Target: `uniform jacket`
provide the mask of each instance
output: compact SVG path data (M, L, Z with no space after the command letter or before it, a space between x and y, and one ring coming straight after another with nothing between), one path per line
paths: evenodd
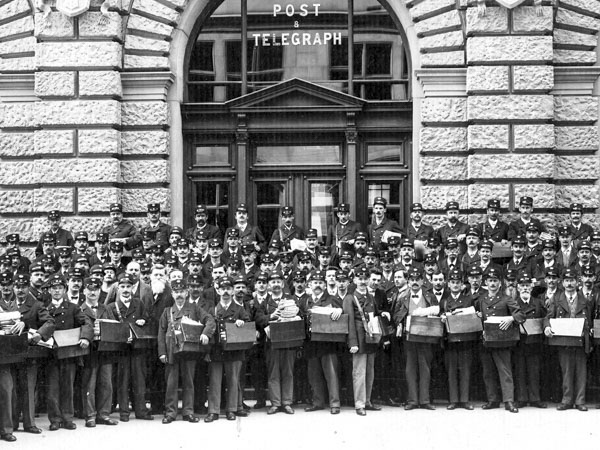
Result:
M577 291L576 305L575 310L575 318L585 318L584 333L584 341L586 351L589 351L590 347L589 338L589 330L592 323L593 312L594 306L591 301L588 301L581 291ZM554 297L554 301L550 303L544 322L544 328L550 326L550 318L571 318L571 313L568 300L565 292L561 290L560 294Z
M417 230L410 223L404 231L407 237L413 240L417 240L426 241L430 238L435 236L435 232L432 226L428 225L422 222L420 226Z
M525 314L521 311L517 302L500 291L492 296L489 292L487 292L479 297L475 304L476 310L482 312L482 321L484 321L491 316L512 316L517 324L522 323L525 319Z
M493 228L487 220L477 225L480 232L481 238L487 240L491 240L495 242L500 242L503 240L508 240L509 226L508 224L502 221L498 220Z
M133 224L126 220L122 220L117 226L111 225L106 226L100 231L109 235L109 239L122 238L126 238L125 249L130 250L138 246L141 242L141 236Z
M223 242L223 237L221 231L217 226L210 224L206 224L201 230L196 226L187 229L185 233L185 237L190 240L194 242L196 241L197 236L200 231L204 231L207 235L208 239L219 239L220 242Z
M229 230L234 228L239 230L240 238L241 245L247 244L251 244L256 241L260 248L260 252L266 252L266 240L264 236L258 226L252 225L248 223L243 232L236 224L236 226L228 228L226 232L226 236L228 234ZM227 249L227 241L224 244L224 249Z
M141 228L140 233L147 231L156 233L155 241L158 242L169 243L169 237L171 230L171 226L159 220L157 226L153 227L149 224Z
M99 319L116 320L111 311L107 307L107 306L99 302L96 310L95 311L84 302L81 306L81 310L86 319L92 325L92 336L93 334L93 328L96 320ZM101 359L103 363L109 363L108 359L109 357L108 352L97 352L94 347L90 353L84 359L84 364L88 365L91 364L96 364L99 359Z
M394 312L393 317L396 326L401 325L409 314L409 302L413 300L411 298L412 292L409 288L402 297L400 297L396 303ZM437 299L432 293L425 291L421 290L422 295L426 305L428 307L439 305Z
M524 255L518 263L516 263L513 257L509 262L504 265L503 272L505 277L509 270L515 270L517 274L517 279L524 275L526 275L533 279L533 261L528 260Z
M369 321L369 313L373 313L377 317L379 313L374 297L367 292L366 294L361 294L355 291L354 294L347 294L343 300L343 310L345 314L348 314L349 320L348 349L355 346L359 348L358 353L376 353L379 344L366 344L365 337L366 332L356 301L360 304L367 322Z
M27 296L24 302L18 307L15 303L16 309L11 310L18 310L21 314L21 319L25 324L24 333L30 329L35 329L42 338L45 341L52 336L55 328L54 318L49 313L46 307L31 296ZM1 304L2 308L6 311L11 311L4 303Z
M107 305L107 306L117 320L122 322L133 323L141 319L147 322L148 318L144 304L139 298L132 297L128 308L122 303L120 299Z
M573 237L573 241L576 245L584 240L589 240L593 232L593 228L589 224L581 223L579 228L575 228L572 224L569 224L568 227Z
M533 272L534 278L539 281L543 281L547 269L543 259L538 261L537 261L533 268ZM552 261L554 261L552 265L547 268L554 268L558 271L558 275L562 280L562 275L565 269L560 265L555 257Z
M520 217L509 224L508 238L509 240L513 240L516 236L521 235L525 236L525 231L527 226ZM542 233L545 229L542 225L539 219L534 218L530 217L530 223L535 224Z
M293 223L289 230L283 225L279 226L273 233L271 237L270 243L277 239L282 242L285 247L289 249L291 240L294 239L304 240L304 230L300 227L294 224Z
M461 294L455 299L449 291L446 296L444 295L440 304L440 314L445 313L450 313L459 308L467 308L473 306L475 301L473 296L466 294Z
M220 329L225 322L234 323L238 320L242 320L248 322L250 319L249 315L245 308L239 305L234 301L231 302L227 309L223 310L220 305L220 302L216 304L209 313L213 316L216 324L216 333L220 333ZM224 351L222 345L218 343L211 349L211 359L214 361L243 361L245 357L244 350L230 351Z
M141 300L145 304L143 305L148 305L152 300L153 296L152 289L149 285L140 280L139 281L135 291L132 294L133 297ZM114 283L109 289L105 302L105 304L114 303L117 297L118 293L118 283Z
M312 295L307 295L303 296L303 303L297 306L302 310L307 311L310 323L310 310L316 306L329 306L335 308L343 308L343 300L338 296L329 296L326 291L315 303ZM338 353L340 347L334 342L317 342L307 341L304 347L306 358L320 357L329 354Z
M458 238L459 235L465 235L468 231L468 225L462 221L458 220L454 227L450 227L450 225L446 224L439 228L436 233L439 241L445 248L448 238ZM464 241L459 241L459 246L461 255L466 249L466 245Z
M53 317L55 324L55 330L66 330L81 327L81 331L80 338L86 339L91 343L93 339L93 325L87 317L83 313L78 305L71 303L64 298L58 307L51 303L49 304L48 309L49 314Z
M55 236L56 244L57 247L61 246L65 246L72 247L74 242L72 234L68 231L64 229L59 227L59 228L55 234L51 231L46 232ZM38 244L35 251L37 257L43 254L42 240L43 234L39 238Z
M374 246L379 246L381 242L383 235L385 231L389 231L397 233L404 235L403 231L397 222L389 218L385 217L379 225L374 220L369 224L368 229L368 234L369 242Z
M326 246L331 247L332 251L337 251L338 247L335 245L338 243L345 242L354 239L355 233L362 231L362 227L359 223L352 220L349 220L346 224L342 225L339 221L334 225L331 225L328 229L326 239Z

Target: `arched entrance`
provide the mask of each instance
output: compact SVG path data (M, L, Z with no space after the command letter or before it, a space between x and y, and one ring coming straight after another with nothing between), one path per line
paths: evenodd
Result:
M321 2L317 5L296 1L280 4L270 1L248 1L247 6L239 0L226 0L210 13L202 13L190 36L183 68L184 74L182 113L184 182L184 211L191 211L197 203L207 204L215 222L224 229L232 220L231 207L240 201L248 204L253 220L260 224L267 237L278 224L278 209L284 205L295 205L297 224L318 229L321 238L333 220L333 208L341 201L350 202L354 216L365 225L369 219L369 207L376 196L388 197L390 214L403 225L412 191L412 126L411 71L406 45L396 22L377 0L371 0L342 6L336 1ZM184 214L184 220L191 220L191 214Z

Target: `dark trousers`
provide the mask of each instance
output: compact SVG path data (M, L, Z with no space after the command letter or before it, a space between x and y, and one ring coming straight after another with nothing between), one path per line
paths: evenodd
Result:
M155 347L147 356L148 363L147 365L148 369L146 379L146 384L149 390L148 395L153 413L154 412L162 414L164 410L165 392L166 388L165 383L166 378L165 371L165 365L155 356L157 351Z
M129 399L129 392L130 380L133 390L133 400L135 413L136 417L143 416L148 413L145 403L145 356L143 351L133 350L120 355L118 360L117 377L118 383L117 394L120 411L121 416L130 416Z
M313 405L320 407L324 407L328 398L329 407L340 407L339 386L339 380L338 376L339 368L339 361L336 353L331 353L318 357L313 357L308 359L308 377L313 393Z
M541 374L541 395L543 400L557 403L561 401L562 397L561 374L560 364L558 358L558 348L554 346L542 345Z
M452 342L447 344L444 356L448 380L448 385L449 399L450 403L465 403L469 402L469 393L474 347L472 342Z
M501 402L498 390L498 383L500 384L502 395L502 401L506 402L510 402L514 401L514 388L511 363L511 352L510 348L490 348L483 346L480 352L480 356L483 372L483 376L486 392L488 402Z
M84 413L86 419L93 419L97 418L104 419L108 418L110 414L113 390L112 379L113 365L102 356L99 355L85 361L82 373L82 393Z
M401 397L401 381L396 374L400 373L402 369L401 340L391 335L389 345L378 349L375 361L375 376L373 388L373 397L384 400L392 399L396 400Z
M0 436L14 432L13 431L12 408L13 379L9 365L0 365Z
M48 385L48 397L47 401L48 417L51 423L72 422L74 417L73 394L74 391L73 386L76 369L76 361L70 357L69 359L57 360L49 359L47 365L46 369Z
M311 397L311 392L310 385L308 381L308 367L307 360L304 356L304 351L300 349L296 349L296 359L294 367L294 393L296 402L308 402Z
M267 358L264 343L259 343L251 348L248 353L248 360L250 364L251 381L255 390L256 400L263 403L266 399L268 377Z
M562 388L563 394L562 399L562 403L568 405L585 405L585 397L587 370L587 357L583 348L575 347L560 347L558 350L558 356L561 368L562 376Z
M166 378L165 415L176 419L178 408L178 390L179 378L181 375L182 385L182 414L185 416L193 414L194 398L194 376L196 364L196 359L176 358L173 364L167 364L165 368Z
M431 369L433 358L433 348L432 344L405 341L404 345L406 360L405 372L406 376L408 389L407 400L407 404L426 404L430 403L430 391Z
M209 365L206 361L203 356L197 360L195 369L194 382L194 410L197 412L204 408L207 400L208 374L208 369Z
M541 344L527 344L519 343L514 353L515 362L516 390L516 399L520 402L540 402L540 383L541 361Z
M214 414L219 414L221 407L221 388L223 373L227 381L227 396L226 407L228 412L236 412L238 407L239 374L243 361L212 361L209 365L209 381L208 404L208 412Z
M267 352L268 376L268 384L269 398L272 406L292 405L293 401L293 371L296 352L296 349L269 349Z
M35 425L35 411L34 400L37 377L38 365L32 359L25 363L15 365L12 370L14 387L13 394L16 394L16 399L13 395L12 407L13 411L13 425L15 429L18 428L19 419L19 413L22 413L23 419L23 424L24 428L29 428Z

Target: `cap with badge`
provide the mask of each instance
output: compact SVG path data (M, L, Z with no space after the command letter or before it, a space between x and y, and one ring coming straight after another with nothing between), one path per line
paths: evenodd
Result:
M579 203L573 203L571 204L570 205L570 212L578 212L583 213L583 204Z
M571 229L567 226L559 226L557 229L558 235L561 236L568 236L572 234L571 231Z
M337 208L337 212L340 213L349 213L350 211L350 204L348 203L339 203Z
M378 253L374 246L368 246L365 252L365 256L370 256L377 257L378 255Z
M273 257L269 254L265 254L261 256L260 261L261 264L273 264L275 261Z
M145 258L145 254L144 253L141 249L137 248L139 249L134 249L131 253L132 258L135 259Z
M105 243L107 243L109 239L109 234L107 233L97 233L96 236L96 242Z
M378 205L378 204L384 206L382 207L387 207L387 201L385 198L381 197L375 197L375 198L373 201L373 206Z
M355 241L368 241L368 237L366 233L361 231L362 232L357 232L354 237Z
M191 285L196 286L202 285L204 284L202 278L200 274L190 274L188 277L188 285L193 286Z
M20 241L20 235L17 233L13 233L6 235L6 239L7 243L19 243Z
M142 240L145 241L151 241L156 239L156 231L146 230L144 230L141 234L142 236Z
M501 279L501 274L499 270L495 268L490 268L485 275L486 275L486 279Z
M582 276L591 277L595 276L596 274L594 268L590 267L584 267L581 272Z
M110 271L116 272L116 267L111 262L107 262L102 265L102 268L103 272Z
M123 252L124 246L122 242L118 241L111 241L109 245L109 250L113 252Z
M0 286L8 286L13 284L13 276L12 272L5 271L5 272L0 273Z
M80 231L76 233L75 232L74 240L83 240L87 241L89 240L88 233L85 231Z
M57 248L58 256L61 257L70 257L72 253L72 247L62 246Z
M297 256L299 262L305 262L310 261L312 260L312 256L309 252L305 251L301 251Z
M492 251L494 246L494 242L491 240L484 240L484 241L480 243L480 249L482 249L484 248L489 250Z
M559 277L559 273L557 268L555 267L551 267L546 269L545 274L546 277L553 277L557 278Z
M458 240L455 238L448 238L446 244L446 249L449 249L458 248Z
M595 230L590 237L590 241L596 241L600 240L600 231Z
M577 279L577 277L578 275L576 270L570 269L566 269L563 274L563 279Z
M220 240L216 238L214 238L209 240L209 248L222 248L222 244ZM181 242L181 241L182 240L178 241Z
M582 240L579 244L578 247L578 251L585 250L590 250L591 252L591 246L590 242L586 240Z
M109 212L112 213L114 212L121 213L123 212L122 204L118 203L111 203L109 207Z
M480 266L476 265L471 265L467 270L467 276L470 277L475 277L482 276L483 274L483 272Z
M39 262L32 264L29 269L30 274L35 274L33 273L41 272L45 273L45 271L42 264Z
M325 247L321 247L318 251L318 256L330 257L331 255L331 251L329 248Z
M238 238L240 237L240 233L238 228L229 228L227 231L227 239L234 238Z
M207 214L208 209L207 209L206 205L200 204L198 206L197 204L195 211L195 215L206 214Z
M192 253L189 258L189 264L201 264L202 262L202 258L199 254L195 253Z
M134 283L133 277L129 274L127 273L123 273L119 275L118 280L119 285L122 284L129 284L133 285Z
M216 284L219 289L222 289L228 287L233 287L233 280L229 277L225 276L216 280Z
M297 270L293 272L292 279L294 281L301 282L305 282L306 280L306 275L305 271L301 270Z
M448 275L448 280L462 280L462 276L460 271L456 270L451 270Z
M171 287L172 291L178 291L187 289L187 284L185 280L181 279L176 279L171 282Z
M68 280L77 279L83 280L84 276L84 272L79 268L70 268L67 272L67 278Z
M470 226L466 234L468 236L475 236L479 238L480 236L479 230L478 227L474 226Z
M233 280L233 285L243 284L243 285L247 286L248 283L246 277L245 277L242 275L237 275Z
M44 233L42 236L42 243L47 244L55 244L56 242L56 236L50 233Z
M533 198L528 196L523 196L521 197L520 198L519 205L532 206L533 206Z
M325 274L323 271L319 270L314 270L316 271L311 272L309 276L309 281L325 281Z
M242 255L249 255L255 252L256 252L256 250L253 244L244 244L243 246L242 244L241 251Z
M209 236L207 232L203 230L198 232L197 232L195 237L196 241L207 241L209 240Z
M336 280L339 281L346 281L350 279L350 275L348 271L344 270L338 270L336 273Z
M59 274L55 273L50 276L47 282L47 283L50 287L57 286L61 286L65 287L66 286L66 282L63 277Z
M262 282L267 283L268 281L269 276L267 272L261 272L263 271L259 272L255 279L256 282Z
M418 211L423 211L423 207L421 203L412 203L410 209L411 212Z
M531 279L528 275L524 274L518 278L517 284L531 284L532 280Z
M306 233L305 238L316 238L318 237L318 233L316 229L312 228L310 229L308 229Z
M286 263L292 262L293 260L293 253L291 252L285 252L280 254L280 258L281 262Z
M365 266L361 265L354 270L354 276L358 278L368 278L370 275L369 269Z
M89 261L87 257L83 255L78 255L80 256L77 256L74 262L76 264L85 264L89 265Z
M408 278L422 279L423 275L420 269L416 267L412 267L408 272L407 275Z
M271 240L268 247L270 248L277 249L281 249L283 246L283 244L279 239L275 238Z
M513 269L507 269L505 276L505 279L508 281L515 281L517 278L518 273L517 270ZM492 269L495 270L497 269Z
M189 248L189 242L187 239L183 238L182 238L178 240L176 244L177 248Z
M283 280L282 274L280 272L274 271L269 276L269 281L276 280Z
M86 277L83 283L83 287L89 289L99 289L102 285L102 280L101 278L96 276L91 276L93 277Z
M512 245L526 245L527 241L525 237L522 235L517 235L512 241Z
M11 248L6 251L6 255L10 257L20 257L21 255L21 253L19 249L14 247L12 248Z
M388 248L391 247L399 246L400 244L400 237L398 236L390 236L388 239Z
M393 254L392 252L388 250L385 250L380 252L380 261L383 263L393 261Z
M147 212L150 213L157 213L161 211L161 208L160 203L149 203L147 206Z
M487 208L500 209L501 207L501 205L500 200L496 199L489 199L487 203Z
M61 217L60 211L58 210L52 210L48 212L48 219L51 220L60 219Z
M403 248L414 248L414 243L411 239L407 238L403 238L400 242L400 247Z
M339 255L339 259L342 260L347 260L351 261L355 258L354 257L353 253L347 250L343 250Z
M542 249L546 249L548 248L552 249L556 249L556 244L554 240L550 239L546 239L542 241Z
M445 209L446 211L453 210L459 210L459 203L456 201L450 201L446 203Z
M142 261L140 264L140 273L143 274L147 274L151 273L152 267L152 265L147 261Z
M166 265L176 267L178 262L176 257L174 256L170 256L166 258L165 263Z
M246 204L244 203L239 203L236 207L236 212L248 213L248 209Z
M430 253L428 253L424 258L424 264L427 265L433 265L437 264L437 254L434 252Z
M183 236L184 232L182 228L178 226L173 226L170 231L169 236L176 234L176 235Z
M440 245L440 241L435 237L429 237L427 241L427 247L431 249L435 249Z
M526 232L530 232L539 233L539 228L535 223L531 222L527 225L526 230Z
M281 210L281 215L285 217L286 216L294 216L294 208L291 206L283 206Z

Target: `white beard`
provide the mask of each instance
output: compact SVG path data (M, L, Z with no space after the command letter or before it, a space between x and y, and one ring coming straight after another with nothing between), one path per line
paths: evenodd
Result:
M156 295L163 293L165 289L166 285L164 281L159 279L152 279L151 282L151 286L153 294Z

